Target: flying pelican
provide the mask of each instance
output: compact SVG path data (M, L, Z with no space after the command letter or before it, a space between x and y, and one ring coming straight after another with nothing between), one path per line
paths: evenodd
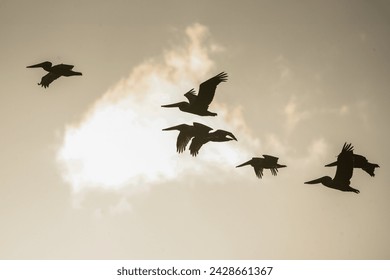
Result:
M222 72L199 85L199 91L198 95L195 95L195 91L196 90L192 89L183 95L188 99L188 103L184 101L182 102L166 105L162 105L162 107L169 108L174 107L178 107L181 111L194 114L201 116L215 116L218 114L208 111L208 108L214 97L217 86L219 83L227 81L228 75L224 72Z
M353 154L353 145L345 143L340 154L338 155L337 160L337 166L336 173L333 179L329 176L325 176L311 181L305 182L305 184L313 184L322 183L324 186L346 192L354 192L358 194L360 191L351 187L350 184L350 180L353 174L354 159Z
M279 168L288 167L285 165L281 165L277 163L278 159L278 158L273 156L267 155L263 155L264 158L254 157L250 160L244 163L237 166L235 168L240 167L247 165L249 165L253 166L255 173L258 178L262 178L263 174L263 169L270 169L272 175L276 176Z
M53 67L51 62L46 61L46 62L41 63L29 66L26 67L29 68L37 68L41 67L49 73L42 77L41 82L37 84L40 85L45 88L49 87L50 83L51 83L58 78L62 76L67 76L82 75L82 73L73 71L72 70L74 66L72 65L62 64L54 65Z
M191 156L197 156L201 147L208 142L224 142L233 140L237 141L237 138L230 132L223 130L217 130L215 131L210 133L210 132L201 135L197 135L193 138L189 148Z
M371 176L373 177L375 176L374 172L376 167L380 167L378 164L370 163L364 156L355 154L353 156L353 163L354 163L353 167L356 168L360 168L365 171ZM325 165L327 167L336 166L338 165L338 161L335 161L335 162Z
M193 125L182 124L175 126L163 129L163 131L175 130L179 130L179 136L178 134L176 145L178 154L179 153L181 153L185 151L186 147L189 142L193 137L198 136L207 135L207 133L213 129L209 127L200 123L194 122Z

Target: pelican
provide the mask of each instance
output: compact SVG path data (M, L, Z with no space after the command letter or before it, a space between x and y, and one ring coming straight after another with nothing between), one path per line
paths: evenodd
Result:
M356 154L354 154L353 157L353 163L354 163L353 167L356 168L360 168L365 171L371 176L373 177L375 176L374 172L376 167L381 167L377 164L368 162L368 161L364 156ZM337 166L338 165L338 161L335 161L335 162L325 165L325 167Z
M174 107L178 107L181 111L194 114L201 116L215 116L218 114L208 111L208 108L214 97L216 89L219 83L227 81L228 75L224 72L222 72L217 75L200 84L199 89L198 95L195 95L195 91L196 90L192 89L183 95L188 99L188 102L182 101L184 102L175 103L167 105L162 105L162 107L169 108Z
M66 76L67 77L69 76L82 75L82 73L73 71L72 70L74 66L72 65L62 64L54 65L53 67L51 62L46 61L46 62L41 63L29 66L26 67L29 68L37 68L41 67L49 73L42 77L41 82L37 84L40 85L45 88L49 87L50 83L51 83L58 78L62 76Z
M237 141L237 139L231 132L223 130L217 130L215 131L210 133L210 132L201 135L197 135L193 138L189 148L190 152L191 155L195 157L199 152L200 148L205 144L209 142L224 142L233 140Z
M178 154L179 153L181 153L185 151L187 145L192 138L196 136L201 137L203 136L201 135L207 135L207 133L213 129L209 127L200 123L194 122L193 125L182 124L175 126L163 129L163 131L175 130L179 130L179 136L178 134L176 145Z
M278 162L278 158L273 156L267 155L263 155L263 158L255 157L254 157L250 160L244 163L237 166L235 167L241 167L246 165L250 165L253 166L255 173L258 178L262 178L263 174L263 169L270 169L272 175L276 176L279 168L287 167L286 165L282 165L277 163Z
M313 184L322 183L324 186L346 192L351 192L360 193L360 191L351 187L350 184L350 180L353 174L354 161L353 150L353 145L345 143L340 154L338 155L337 160L337 166L336 173L333 179L329 176L325 176L311 181L305 182L305 184Z

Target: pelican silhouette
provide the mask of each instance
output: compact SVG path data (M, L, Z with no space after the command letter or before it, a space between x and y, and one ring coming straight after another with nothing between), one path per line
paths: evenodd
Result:
M263 155L264 158L256 157L254 157L250 160L244 163L237 166L235 167L241 167L247 165L251 165L254 169L255 173L258 178L262 178L263 174L263 169L270 169L272 175L276 176L279 168L288 167L285 165L281 165L276 162L278 162L278 158L273 156L267 155Z
M201 147L205 144L209 142L223 142L230 141L234 140L237 141L237 139L231 132L219 129L213 132L209 132L205 134L197 135L192 139L189 149L192 156L197 156Z
M192 138L196 136L199 137L205 136L212 128L209 127L200 123L194 122L193 125L182 124L175 126L163 129L163 131L175 130L179 130L179 136L178 134L176 145L178 154L179 153L181 153L185 151L187 145Z
M60 64L52 66L51 62L46 61L41 63L29 66L26 67L29 68L37 68L41 67L49 73L42 77L41 82L37 84L40 85L45 88L49 87L50 83L51 83L58 78L62 76L66 76L67 77L69 76L82 75L82 73L73 71L72 70L74 66L72 65Z
M305 182L305 184L315 184L320 183L329 188L330 188L346 192L354 192L358 194L360 191L350 186L350 180L353 174L354 159L353 152L353 145L345 143L340 154L338 155L337 160L337 166L336 173L333 179L329 176L325 176L311 181Z
M356 154L354 154L353 157L353 163L354 163L353 167L356 168L360 168L365 171L371 176L373 177L376 175L374 174L375 168L380 167L378 164L368 162L368 161L364 156ZM338 161L335 161L335 162L325 165L325 167L337 166L338 165Z
M208 111L208 108L214 97L216 89L219 83L227 81L228 75L224 72L222 72L217 75L200 84L199 91L198 95L195 95L195 91L196 90L192 89L183 95L188 99L188 102L180 102L167 105L162 105L162 107L169 108L174 107L178 107L181 111L194 114L201 116L215 116L218 114Z

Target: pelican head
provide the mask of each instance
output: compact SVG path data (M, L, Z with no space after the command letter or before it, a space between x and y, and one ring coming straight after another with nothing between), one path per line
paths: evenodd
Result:
M51 69L52 65L52 63L48 61L47 61L37 64L25 67L28 68L40 68L40 67L47 71L49 71Z
M215 139L213 139L213 141L218 142L222 142L229 141L233 140L238 141L237 139L231 132L223 130L218 130L213 133L215 137Z

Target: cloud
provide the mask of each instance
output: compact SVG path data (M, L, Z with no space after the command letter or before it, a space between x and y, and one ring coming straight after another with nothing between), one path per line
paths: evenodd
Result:
M288 132L290 132L302 121L308 118L310 115L309 111L305 110L300 110L298 109L298 105L295 99L296 98L291 98L287 104L284 108L284 112L286 119L286 127Z
M74 193L95 189L137 191L144 191L155 185L171 181L184 180L186 174L193 174L212 169L222 169L227 166L233 166L250 154L244 147L248 145L258 146L258 141L251 136L239 107L230 107L225 104L218 103L218 93L212 105L219 116L215 118L202 118L173 109L161 108L162 104L179 101L184 98L183 94L190 89L195 87L210 76L221 72L215 70L215 64L210 55L223 49L211 41L208 28L199 24L193 24L186 29L184 38L179 45L164 51L161 59L151 58L135 67L127 78L121 80L103 95L89 108L80 122L66 126L62 143L58 151L57 158L63 179L70 185ZM192 158L188 153L177 155L175 145L177 132L164 132L163 128L183 123L191 124L194 120L218 129L229 130L237 136L240 142L211 143L204 146L197 158ZM222 83L217 90L222 91L229 83Z

